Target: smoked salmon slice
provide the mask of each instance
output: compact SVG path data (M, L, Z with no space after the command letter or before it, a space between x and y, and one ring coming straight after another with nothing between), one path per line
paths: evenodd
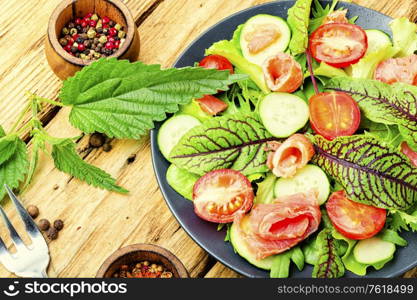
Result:
M302 85L304 77L301 66L291 55L284 53L278 53L277 55L267 58L262 66L265 79L268 86L273 92L282 92L291 93L295 91Z
M412 85L417 85L417 55L414 54L407 57L397 58L392 58L384 61L380 63L375 71L374 75L374 79L381 81L388 84L392 84L397 82L401 82Z
M249 250L254 254L257 259L263 259L269 256L281 253L293 247L305 239L317 230L319 226L321 218L321 214L316 193L312 192L308 192L307 194L301 193L289 196L281 197L271 204L258 204L254 206L251 212L248 216L250 225L250 230L243 231L240 223L244 214L237 215L234 221L234 226L238 226L239 229Z
M304 135L300 134L295 134L282 143L278 148L270 157L269 166L274 174L278 177L288 178L292 177L296 174L297 170L305 166L311 159L315 153L314 148L311 142Z

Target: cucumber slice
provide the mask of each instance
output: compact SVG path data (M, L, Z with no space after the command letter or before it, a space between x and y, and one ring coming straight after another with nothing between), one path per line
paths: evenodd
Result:
M301 98L292 94L275 92L267 95L261 102L259 108L259 113L262 121L267 130L274 136L280 138L284 138L289 136L296 132L303 127L304 127L309 119L309 108L305 101Z
M382 31L374 29L370 29L372 30L365 30L368 40L368 48L366 54L375 52L381 48L385 47L392 44L390 36L386 33Z
M372 265L384 261L386 261L393 257L396 248L395 244L383 240L377 237L373 237L368 239L362 240L357 243L353 251L354 256L357 261L364 264Z
M248 261L248 262L257 267L266 270L270 270L272 266L275 256L270 256L266 258L261 260L257 260L253 254L249 250L246 244L246 242L240 231L239 231L236 225L237 224L233 224L230 230L230 241L233 245L234 249L237 253ZM242 229L249 232L250 228L249 220L246 215L241 222Z
M169 155L171 151L176 145L184 134L194 127L200 125L201 123L199 120L192 116L183 114L185 115L177 115L172 117L165 122L161 127L158 133L158 145L161 152L168 161L169 159Z
M289 44L291 37L291 31L286 21L279 17L274 16L265 14L261 14L253 17L248 20L244 25L241 32L240 39L240 44L242 51L243 56L249 61L255 64L262 66L263 62L269 57L275 55L279 52L284 52L287 48ZM256 30L258 28L264 27L276 29L278 34L277 39L264 49L256 53L251 53L248 47L250 38Z
M321 205L326 202L330 193L330 184L328 179L325 173L318 167L314 165L308 165L297 171L295 176L291 178L282 178L278 179L275 185L274 189L275 197L277 198L283 196L292 195L298 193L306 192L312 189L316 189L319 193L318 199L319 205Z

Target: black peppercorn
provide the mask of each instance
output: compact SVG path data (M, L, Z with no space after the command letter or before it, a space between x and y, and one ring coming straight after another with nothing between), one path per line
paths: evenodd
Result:
M76 25L75 27L79 33L80 32L82 31L82 26L80 25Z
M46 234L47 236L50 240L54 240L58 238L58 230L53 227L50 227L47 232Z
M73 46L71 48L71 52L74 53L76 53L78 49L77 47Z
M79 44L81 44L85 41L84 40L83 38L79 36L75 41Z
M62 230L64 226L64 222L62 220L58 219L59 220L55 220L53 224L54 228L58 231Z
M108 24L110 27L114 27L116 23L112 20L110 20Z
M41 219L38 224L38 227L41 229L39 230L46 231L50 228L50 222L46 219Z
M73 22L69 22L67 26L69 29L76 27L75 26L75 24Z
M27 207L27 211L32 218L34 219L39 215L39 211L38 207L33 205L30 205Z
M95 133L90 136L89 143L92 147L96 147L96 148L100 147L104 144L105 140L105 137L100 133Z
M96 27L96 32L100 34L103 33L103 28L102 27L98 27L97 29Z

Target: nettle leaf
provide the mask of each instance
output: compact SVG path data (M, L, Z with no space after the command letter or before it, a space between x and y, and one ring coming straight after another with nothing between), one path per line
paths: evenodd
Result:
M313 269L312 277L317 278L338 278L343 276L345 272L345 268L341 258L338 254L338 249L336 241L333 237L331 229L326 228L319 233L316 240L316 247L319 251L318 255L318 259Z
M4 184L6 184L12 189L19 187L19 183L24 180L26 174L28 169L27 149L26 145L23 141L16 137L16 139L9 140L8 143L9 146L14 149L13 153L9 157L8 159L3 161L0 165L0 200L4 198L6 192L4 188ZM8 137L8 136L2 138L2 140ZM0 152L0 157L2 155Z
M389 85L382 82L373 80L345 78L339 77L331 80L326 84L326 89L345 92L353 97L358 103L365 116L372 121L390 125L398 125L400 132L409 143L410 147L417 151L417 87L401 83Z
M265 142L276 140L265 128L256 113L251 114L238 114L230 116L225 116L211 119L203 124L192 129L184 136L170 154L173 163L180 167L197 174L202 175L213 170L225 168L231 168L240 171L246 175L268 171L266 164L267 155L264 150Z
M73 77L65 81L60 96L63 104L72 107L69 119L71 124L86 133L101 132L110 137L125 138L138 138L154 127L154 121L163 121L166 117L166 113L173 113L178 111L178 105L187 104L194 98L199 98L206 94L213 94L220 90L227 90L229 85L248 76L242 75L232 75L227 71L190 67L178 69L169 69L161 70L159 65L146 65L140 62L132 63L125 60L119 60L114 59L102 59L84 68Z
M128 191L116 184L114 179L109 174L98 168L83 161L76 151L76 144L70 139L62 139L54 143L52 149L52 155L56 168L61 171L69 174L91 185L104 189L121 193L127 193Z
M403 154L379 140L370 136L360 135L344 137L337 138L333 141L329 141L320 136L316 136L312 137L316 153L312 161L325 171L328 175L334 178L343 188L351 200L366 204L388 209L392 209L405 210L413 205L417 197L417 168L414 168Z

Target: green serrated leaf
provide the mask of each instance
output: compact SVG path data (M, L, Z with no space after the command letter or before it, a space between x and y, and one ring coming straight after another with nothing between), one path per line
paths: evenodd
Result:
M13 134L14 135L8 135L1 138L0 139L0 165L10 158L15 152L17 145L19 141L19 137L17 135Z
M407 141L409 145L413 150L417 150L417 87L401 83L397 83L390 85L379 81L366 79L356 79L339 77L330 80L326 85L326 89L344 92L352 96L358 103L365 116L371 121L391 125L398 125L400 132Z
M266 165L267 155L264 149L265 144L269 141L277 140L266 130L256 113L250 114L240 114L215 118L211 119L187 132L172 151L170 155L172 162L179 167L187 170L193 173L201 175L213 170L227 168L231 168L239 171L246 175L269 171Z
M329 13L333 12L338 2L338 0L333 0L331 5L326 5L328 6L324 7L320 4L319 0L314 0L314 5L312 9L312 14L313 18L310 21L308 29L309 33L313 33L316 29L322 25L324 20Z
M28 164L27 151L26 144L21 140L17 138L16 146L13 154L6 160L0 164L0 200L4 198L6 192L4 188L4 184L6 184L12 189L19 187L19 183L24 180L25 175L28 169Z
M100 188L121 193L126 193L129 191L115 184L115 180L109 174L98 168L83 161L77 153L76 150L76 144L70 139L62 139L61 141L53 144L52 153L56 168L89 184Z
M318 234L316 242L316 246L319 252L317 262L314 266L313 270L312 277L319 278L338 278L343 276L345 272L345 268L341 258L338 253L335 241L332 235L332 231L329 229L324 229Z
M174 113L178 111L180 105L189 103L194 98L199 98L207 94L213 94L220 90L227 90L229 85L246 77L238 74L232 75L227 71L190 67L178 69L173 68L161 70L159 65L146 65L140 62L130 63L125 60L113 59L102 59L84 68L73 77L65 81L60 96L63 104L72 107L69 119L72 125L86 133L101 132L110 137L125 138L138 138L142 136L150 129L154 127L154 121L161 121L165 119L167 113Z
M378 237L385 241L393 243L396 245L404 247L408 245L408 242L397 233L399 232L389 229L383 229L378 235Z
M258 183L258 188L255 199L254 200L254 204L269 204L273 202L274 198L274 187L277 180L277 178L274 174L270 173L266 176L266 177L262 182Z
M330 142L319 135L312 138L315 145L316 154L311 161L317 165L325 171L327 175L333 178L343 187L349 199L366 204L388 209L406 210L414 204L417 199L417 169L411 165L407 158L401 153L395 149L370 136L360 135L345 137L339 137Z

